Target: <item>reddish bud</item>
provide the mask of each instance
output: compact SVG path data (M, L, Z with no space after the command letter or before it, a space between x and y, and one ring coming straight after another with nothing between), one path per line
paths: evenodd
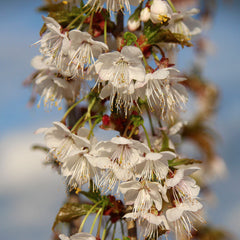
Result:
M104 126L109 126L110 122L110 117L109 116L105 114L104 116L103 114L102 121Z

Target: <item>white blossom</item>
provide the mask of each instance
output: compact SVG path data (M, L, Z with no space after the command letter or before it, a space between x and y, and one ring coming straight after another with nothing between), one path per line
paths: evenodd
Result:
M200 33L201 31L201 26L200 21L196 20L191 16L196 14L200 11L199 10L194 8L190 10L182 12L175 12L172 14L167 26L164 26L165 29L169 29L172 33L181 34L185 36L186 40L191 40L192 37ZM174 63L176 60L176 54L179 50L178 45L174 43L160 43L159 45L164 48L165 48L167 53L167 57Z
M127 25L129 30L131 31L135 31L140 27L141 23L140 24L140 19L137 20L133 19L129 19Z
M204 220L198 212L202 207L202 204L198 201L194 199L195 200L189 201L185 201L182 203L176 203L176 206L167 210L166 213L167 220L171 223L170 226L173 226L173 231L175 232L177 240L185 239L189 239L192 237L191 232L192 229L195 229L193 225L194 222L204 222Z
M123 106L126 114L127 112L138 98L137 94L136 89L140 88L144 82L145 74L145 69L142 63L142 59L143 55L140 49L136 47L132 46L126 46L122 48L121 52L117 52L117 51L109 53L101 54L95 64L96 71L99 76L98 83L106 84L108 82L103 88L99 96L103 99L110 96L110 105L119 108Z
M102 169L105 169L105 174L104 172L100 180L100 186L104 188L104 190L109 190L113 191L120 181L126 181L133 178L133 169L135 165L139 162L144 152L148 151L148 147L138 141L121 137L115 137L110 141L104 141L100 142L96 145L95 150L97 153L98 160L97 166Z
M152 73L148 73L146 76L146 94L147 100L149 105L152 110L157 110L162 118L169 118L171 119L174 114L180 110L184 110L184 106L188 99L188 95L185 88L182 84L178 83L186 79L178 76L178 70L171 68L162 68Z
M199 169L198 167L189 167L187 168L181 168L177 170L176 171L171 178L166 179L165 184L167 187L172 189L174 200L179 203L190 199L191 200L197 198L198 194L199 194L200 188L196 183L196 181L192 178L188 176Z
M140 20L144 22L147 22L150 18L150 9L147 7L146 7L142 9L140 15Z
M153 2L150 8L150 18L152 22L156 24L157 23L162 23L166 22L170 17L171 19L172 10L168 3L166 1L160 0L153 0Z
M79 93L80 87L80 82L78 79L67 76L65 76L58 71L52 64L49 64L49 59L41 56L37 56L32 60L32 64L38 71L37 75L34 78L34 90L40 95L40 99L38 103L38 108L42 100L46 109L50 109L55 105L60 111L61 107L62 99L65 99L70 102L74 102Z
M129 182L122 183L120 184L119 189L124 195L126 205L133 205L133 212L145 213L149 211L153 204L154 203L157 210L160 211L162 208L162 197L159 191L163 189L162 188L161 184L156 182L142 181L141 182L135 181L127 181Z
M92 234L84 232L79 232L81 233L77 233L69 237L65 236L67 235L61 234L60 233L59 238L62 240L96 240L96 239Z
M98 41L94 41L89 33L80 31L78 30L73 30L69 32L69 38L71 42L71 44L69 50L70 60L68 65L73 72L74 77L75 76L79 76L79 72L81 71L82 76L86 68L87 69L89 73L91 66L95 63L95 58L96 58L104 51L108 50L108 46L104 43Z
M162 132L159 130L162 130L167 134L168 138L168 142L169 148L174 150L177 147L175 146L181 143L181 137L180 132L185 124L187 124L187 122L185 122L179 121L170 127L169 129L165 127L162 128L164 129L156 129L157 134L156 135L158 136L151 136L154 148L158 151L160 151L162 148L163 143L163 139Z
M166 232L170 230L170 228L168 222L166 218L163 214L158 214L158 211L155 210L155 211L148 212L143 214L137 213L134 212L125 214L124 216L127 220L131 219L135 220L138 219L138 223L140 226L140 234L144 237L152 238L154 239L158 239L159 235L159 229Z
M117 11L125 7L128 10L126 11L130 11L130 5L132 5L136 6L142 1L140 0L88 0L87 4L89 4L93 6L93 8L97 9L99 8L103 8L105 3L106 3L106 9L109 11Z
M136 166L136 170L140 179L144 179L150 181L154 178L159 181L165 179L169 171L168 164L168 160L170 160L176 157L176 154L172 152L168 151L164 151L159 153L153 152L148 152L144 158L142 158L142 162Z
M58 159L61 162L67 156L75 154L83 145L87 147L89 147L90 143L86 139L79 136L78 136L70 131L63 123L59 122L53 122L54 127L46 128L41 128L36 131L36 133L43 133L45 134L44 138L47 146L50 150L50 153L54 154Z
M43 15L43 19L46 25L47 29L40 40L36 43L40 43L40 51L44 56L48 56L53 64L55 64L58 69L62 69L63 59L64 55L67 55L70 44L70 42L67 36L67 32L62 32L62 29L58 22L53 19L54 18L48 17L44 17Z
M181 12L177 12L173 13L168 25L167 28L173 33L183 34L184 35L190 40L192 36L196 35L200 33L201 33L201 26L200 21L197 20L192 17L194 15L200 12L199 11L199 10L195 8L192 9L187 11Z
M81 187L84 183L89 183L90 179L94 178L98 184L98 175L96 167L96 158L94 155L95 150L95 146L97 142L96 138L93 136L89 139L87 138L89 134L89 130L85 128L80 128L77 133L75 139L78 141L75 150L73 154L68 154L62 161L61 171L63 176L67 178L68 185L73 188Z

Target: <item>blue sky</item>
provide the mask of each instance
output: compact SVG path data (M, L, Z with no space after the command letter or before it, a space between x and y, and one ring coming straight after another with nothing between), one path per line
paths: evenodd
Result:
M35 240L49 239L51 232L51 226L57 211L65 199L66 195L62 178L51 169L41 166L43 155L38 152L30 152L29 148L33 143L42 142L42 136L37 136L32 133L39 127L50 126L53 121L60 119L63 113L56 110L46 113L43 108L27 108L27 102L31 92L22 86L22 82L32 71L29 60L38 53L37 48L29 46L39 39L38 32L42 25L41 15L34 10L41 4L41 0L29 1L16 1L12 0L1 3L0 16L1 20L0 55L1 84L0 93L0 168L2 172L0 176L0 230L2 239ZM204 75L218 86L221 91L221 99L218 113L213 123L223 140L219 142L218 152L225 160L229 171L228 178L214 183L212 187L218 198L218 205L207 212L209 220L219 226L223 226L237 233L240 226L238 219L240 219L240 193L239 189L240 179L239 175L240 164L239 160L240 120L240 96L239 92L240 86L239 78L240 74L239 47L240 34L239 21L240 2L236 1L228 5L220 4L212 28L209 32L209 37L216 46L216 52L213 56L209 56ZM185 48L181 54L180 68L184 69L191 61L191 50Z

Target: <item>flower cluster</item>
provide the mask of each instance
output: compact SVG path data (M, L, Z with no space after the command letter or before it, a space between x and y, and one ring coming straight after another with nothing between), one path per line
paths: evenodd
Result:
M68 15L72 8L81 11L77 17L66 24L61 18L43 17L44 26L41 38L38 42L41 55L34 58L31 65L37 70L32 77L34 89L40 96L39 105L41 100L48 109L54 105L60 108L63 98L72 106L66 111L62 120L54 122L52 127L39 129L36 133L44 133L46 144L49 149L48 157L59 163L60 172L65 178L70 190L80 191L86 183L94 188L90 191L100 191L103 196L110 194L116 196L123 196L125 203L132 210L119 213L121 219L138 222L142 236L146 238L156 239L161 235L173 231L178 239L187 239L191 238L194 221L204 222L199 212L203 205L198 201L199 187L190 175L199 168L183 164L175 139L179 139L178 133L184 124L178 118L188 99L188 95L183 83L185 79L170 60L169 50L177 51L176 45L190 46L189 38L199 32L198 22L191 17L197 11L177 12L173 5L163 0L144 1L136 0L102 0L98 1L88 0L83 8L84 1L63 1L71 7L64 10ZM120 20L125 9L130 13L131 5L138 6L129 20L129 27L131 31L142 29L143 34L126 32L111 20L111 14L117 14ZM94 130L101 121L101 129L118 131L118 135L106 141L98 141L94 135ZM80 107L80 115L73 124L66 124L70 112L82 101L88 102L87 107ZM81 232L82 224L78 233L69 239L96 239L90 234ZM106 204L101 200L96 204L103 204L98 213L107 215ZM110 45L110 35L119 39L116 49ZM65 240L69 238L61 233L60 239ZM94 31L99 31L98 38L94 37ZM149 121L151 134L146 126ZM192 27L184 20L190 20ZM100 226L96 237L99 238ZM87 88L87 80L91 89ZM135 21L135 28L131 25ZM100 40L102 34L104 42ZM89 211L86 217L94 210ZM158 129L154 124L159 124Z

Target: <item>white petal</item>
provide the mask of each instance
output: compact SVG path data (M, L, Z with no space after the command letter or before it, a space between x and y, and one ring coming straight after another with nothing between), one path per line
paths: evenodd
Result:
M135 190L139 190L141 188L141 184L139 182L135 181L127 181L129 182L121 183L119 186L119 190L124 194L126 194L127 191Z
M60 233L59 238L62 240L70 240L69 237L65 236L67 235L61 234Z

